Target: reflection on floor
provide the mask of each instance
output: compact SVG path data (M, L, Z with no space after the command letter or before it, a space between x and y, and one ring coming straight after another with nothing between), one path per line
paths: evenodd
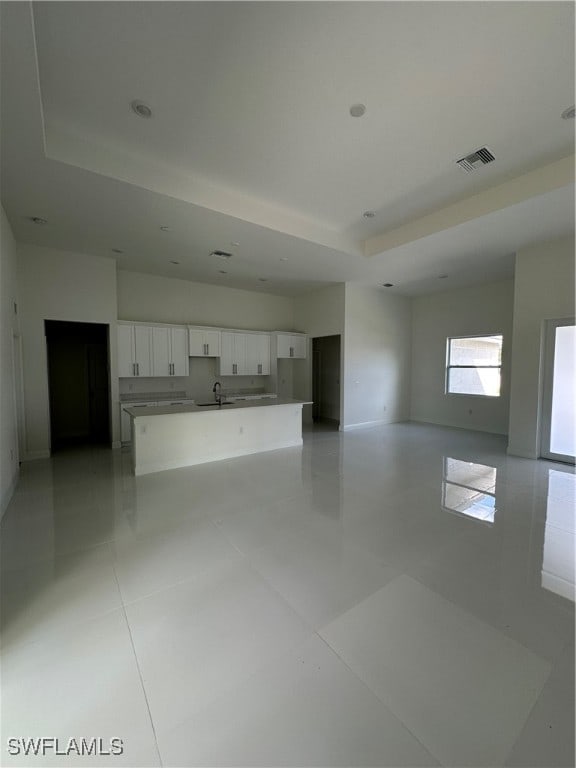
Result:
M2 525L2 765L329 766L574 766L574 468L506 456L504 437L420 425L400 424L342 433L319 429L305 432L303 447L133 478L128 453L102 450L75 451L24 465L20 484ZM123 756L102 758L8 755L7 738L38 737L123 739Z

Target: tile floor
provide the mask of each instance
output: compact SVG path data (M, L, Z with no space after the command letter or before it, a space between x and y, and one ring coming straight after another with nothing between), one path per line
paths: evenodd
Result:
M412 424L399 424L345 433L317 430L306 433L303 447L133 478L127 452L86 449L23 465L20 484L2 523L2 765L255 766L574 766L574 545L575 478L572 467L506 457L504 437ZM59 737L61 750L71 738L122 738L125 752L119 756L9 756L8 738Z

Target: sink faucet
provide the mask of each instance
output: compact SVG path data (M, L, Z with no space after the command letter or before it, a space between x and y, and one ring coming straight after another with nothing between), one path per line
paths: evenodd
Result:
M222 398L221 391L221 386L220 382L216 381L213 387L213 392L215 396L215 399L219 406L221 405Z

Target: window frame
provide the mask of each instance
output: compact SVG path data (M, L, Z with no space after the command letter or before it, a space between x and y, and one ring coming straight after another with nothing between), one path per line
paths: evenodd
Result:
M502 360L502 352L504 348L504 333L500 331L493 331L493 332L469 334L461 334L454 336L448 336L446 342L445 382L444 383L444 395L452 397L470 397L496 400L502 396L502 369L503 365ZM464 339L485 338L491 336L498 336L502 337L501 358L500 365L484 365L480 366L468 365L451 365L450 361L451 341L455 340ZM449 392L449 377L451 368L462 368L479 369L483 368L490 369L499 369L500 373L500 390L498 395L492 395L473 393Z

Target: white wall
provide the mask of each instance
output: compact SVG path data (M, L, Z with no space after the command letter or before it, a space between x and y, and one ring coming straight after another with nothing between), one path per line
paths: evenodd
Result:
M18 450L17 416L14 369L14 336L17 331L18 316L14 311L14 303L18 301L16 246L4 209L0 207L1 222L0 233L0 405L0 517L4 513L12 495L18 478L19 455Z
M253 330L291 330L294 321L292 298L251 291L240 290L176 279L119 270L118 275L118 319L125 320L208 325Z
M344 428L365 424L397 422L408 419L409 411L411 331L411 308L409 299L385 294L382 289L346 282L345 294L344 383Z
M344 371L345 296L345 285L341 283L329 287L307 293L294 299L294 325L296 330L307 333L309 337L308 356L306 360L294 360L286 361L291 367L293 375L293 385L294 397L304 400L312 400L312 348L310 339L314 337L341 335L341 372L340 379L343 383ZM304 406L304 421L311 422L312 410L310 406ZM341 387L340 398L341 402L339 420L343 426L343 408L344 404L343 387Z
M573 317L575 312L575 245L573 237L546 243L520 250L516 255L513 332L512 371L508 453L529 458L539 457L540 404L542 380L542 341L544 320L551 319Z
M26 421L26 459L49 455L50 443L49 408L46 341L44 333L44 319L110 324L111 392L112 404L118 400L116 320L117 316L116 265L115 260L18 243L18 273L21 308L20 319L23 344L24 390ZM112 406L113 441L119 441L119 422L117 409Z
M507 434L509 406L510 358L512 339L513 296L514 284L511 279L433 295L415 298L412 303L412 379L410 417L413 420L503 434ZM496 333L504 334L501 396L497 398L491 398L445 393L446 342L449 336Z

